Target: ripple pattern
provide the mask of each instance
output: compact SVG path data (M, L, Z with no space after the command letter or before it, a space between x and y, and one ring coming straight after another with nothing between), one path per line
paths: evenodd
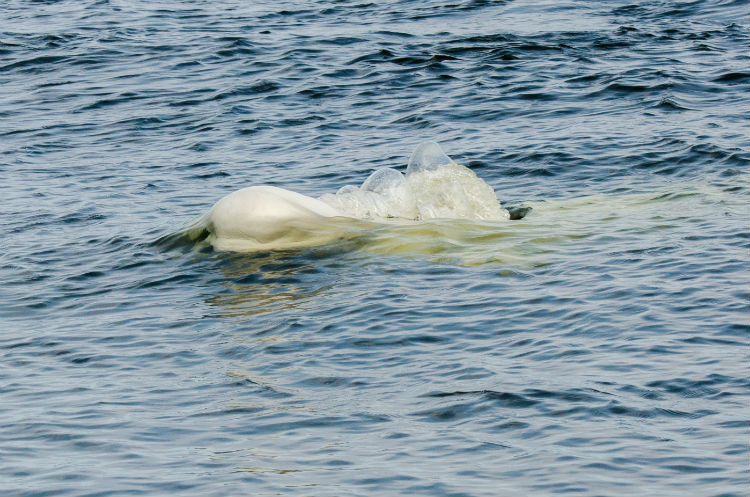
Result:
M0 5L0 177L3 187L0 278L0 494L9 496L256 495L340 496L655 495L748 496L750 251L749 20L745 0L520 2L479 0L256 2L10 0ZM504 204L531 206L530 215L501 227L459 222L364 228L332 244L293 251L230 255L169 237L231 190L267 183L317 197L347 184L358 185L380 166L404 170L411 149L424 140L434 140L493 187Z

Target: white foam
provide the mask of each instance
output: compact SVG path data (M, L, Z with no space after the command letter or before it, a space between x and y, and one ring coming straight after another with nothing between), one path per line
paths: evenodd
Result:
M496 221L509 219L508 211L501 207L492 188L471 170L456 163L445 154L436 142L426 142L417 147L410 159L405 176L391 168L378 169L359 187L349 185L342 188L335 194L325 194L319 199L345 215L360 219L379 220L390 219L419 220L443 218L454 219L470 219Z
M406 177L395 169L385 168L376 171L359 187L348 185L342 188L335 194L325 194L319 199L339 211L342 215L359 219L382 220L390 218L417 219L419 214L416 198Z

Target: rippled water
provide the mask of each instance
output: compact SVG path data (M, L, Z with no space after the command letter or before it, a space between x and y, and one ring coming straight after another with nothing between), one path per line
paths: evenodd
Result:
M748 8L745 0L557 2L484 1L282 2L9 1L0 5L0 177L3 187L0 280L0 493L4 495L310 495L582 495L749 495L750 264ZM411 150L423 140L435 140L494 188L503 204L534 207L526 218L501 224L439 220L403 225L361 224L329 242L297 250L245 254L222 252L172 236L223 196L242 187L266 183L317 197L361 182L380 166L404 170Z

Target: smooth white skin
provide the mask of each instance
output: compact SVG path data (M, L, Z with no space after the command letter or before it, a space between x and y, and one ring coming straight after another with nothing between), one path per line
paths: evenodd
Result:
M314 198L281 188L270 186L252 186L234 192L219 200L210 211L207 219L212 235L214 245L222 245L224 249L232 250L237 242L244 246L251 240L259 247L271 243L275 240L292 237L296 228L307 226L314 226L316 222L341 215L336 209Z

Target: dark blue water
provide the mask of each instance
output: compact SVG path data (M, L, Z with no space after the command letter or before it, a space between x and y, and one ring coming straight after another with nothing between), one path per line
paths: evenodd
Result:
M748 195L750 155L750 10L745 0L554 2L435 0L278 2L56 1L11 0L0 4L0 230L0 495L9 496L255 495L354 496L502 496L566 494L580 496L747 496L750 492L750 348L750 204ZM305 249L244 254L220 252L170 236L228 192L257 183L274 185L315 196L363 181L375 167L403 167L416 143L433 139L492 186L505 205L535 205L528 217L495 228L447 222L384 230Z

